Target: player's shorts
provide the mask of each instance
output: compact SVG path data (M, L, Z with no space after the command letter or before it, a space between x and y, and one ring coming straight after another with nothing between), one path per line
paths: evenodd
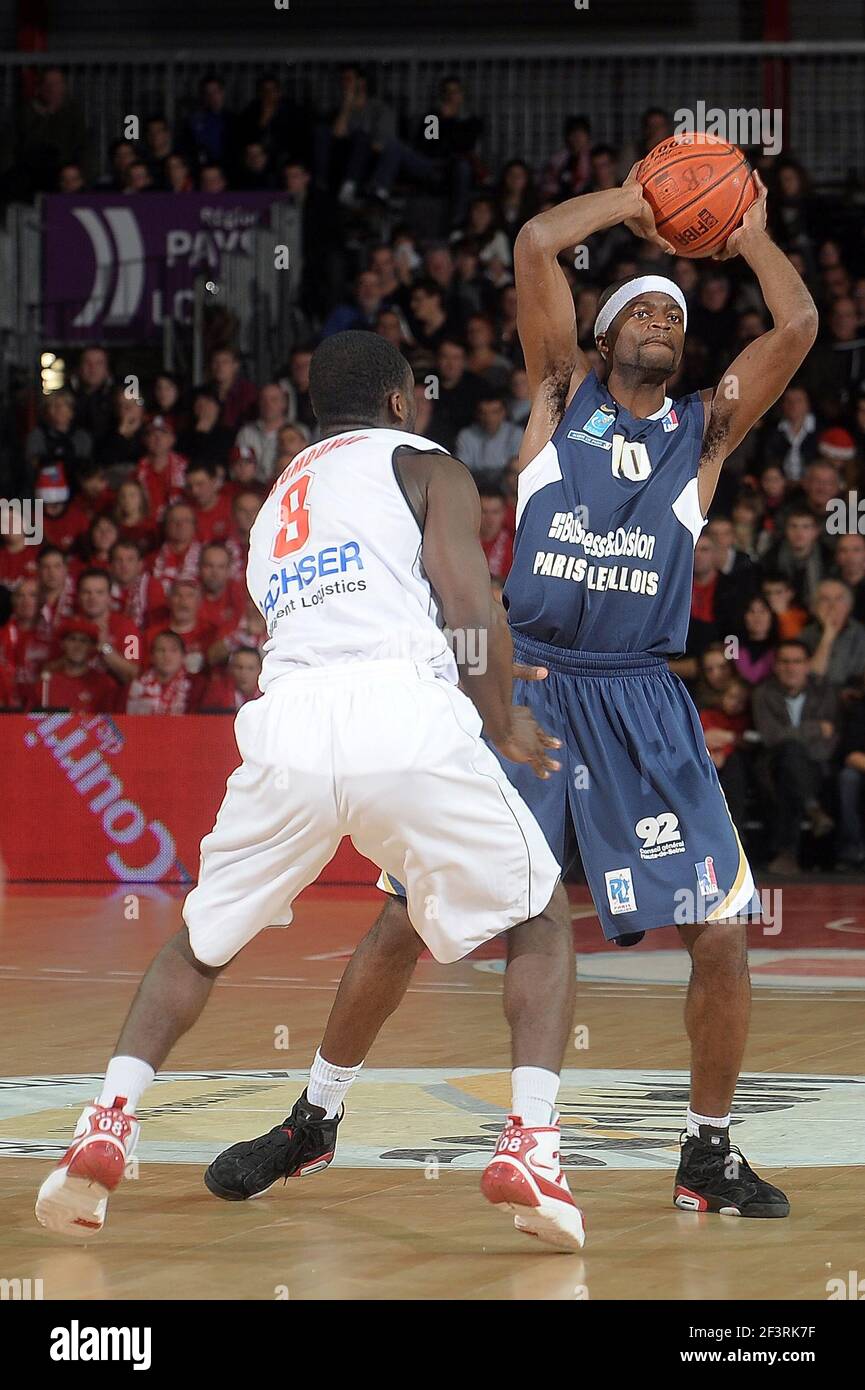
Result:
M527 774L527 768L503 760L504 769L536 816L559 863L567 869L569 832L572 826L605 938L632 945L627 939L658 927L760 915L753 877L707 749L698 714L683 685L662 657L572 652L514 634L515 661L549 669L546 680L515 682L514 703L528 705L540 725L562 740L561 771L543 782Z
M183 913L195 957L211 967L224 964L269 923L290 923L293 898L316 879L347 834L359 852L405 883L411 923L438 962L456 961L491 937L544 911L561 874L540 827L481 738L481 718L466 695L422 665L400 660L383 660L298 671L271 683L261 698L243 705L235 720L235 736L243 764L230 776L213 831L202 840L199 882L185 900Z

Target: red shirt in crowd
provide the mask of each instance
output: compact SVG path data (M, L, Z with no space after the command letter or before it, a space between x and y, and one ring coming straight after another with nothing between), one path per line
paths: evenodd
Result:
M32 629L22 628L14 617L0 628L0 665L10 672L17 692L16 704L25 704L27 694L37 679L50 654L50 644L48 639L38 628Z
M204 544L216 541L224 542L234 533L234 526L231 499L221 490L212 508L206 510L193 505L196 521L196 534L199 541Z
M224 427L236 431L240 425L254 419L257 412L258 400L258 387L246 378L239 375L221 402L220 422Z
M55 630L64 619L72 616L75 608L76 588L75 576L70 565L70 571L67 575L63 590L50 602L46 600L41 606L37 622L37 629L42 637L49 642L53 641Z
M9 709L21 708L22 703L21 694L16 686L14 670L0 661L0 708Z
M14 588L22 578L36 577L37 571L38 546L28 544L24 546L22 550L14 552L5 547L0 548L0 584L10 589Z
M67 554L80 538L86 534L90 522L81 512L74 510L70 504L60 516L49 515L46 508L43 512L43 543L57 546Z
M706 584L693 583L692 595L691 615L694 620L712 624L715 617L715 596L717 585L717 575Z
M136 545L140 552L144 554L155 549L158 543L158 528L156 522L148 519L144 521L132 524L118 524L119 539L131 542Z
M120 655L131 661L144 661L144 639L140 630L124 613L114 611L109 613L107 626L110 642ZM106 672L107 668L98 649L91 659L90 666L93 671ZM135 639L137 645L133 645L130 639Z
M116 706L118 687L111 677L90 669L80 676L71 676L60 670L43 672L32 688L27 706L29 710L52 708L67 709L78 714L113 712Z
M125 708L127 714L156 714L179 715L188 713L195 709L199 692L199 681L183 669L168 682L161 682L153 670L149 669L132 681L127 691Z
M245 610L246 602L245 586L235 579L229 579L220 595L212 596L204 588L198 611L199 619L211 625L221 631L225 629L233 630L238 625Z
M247 492L255 494L263 500L267 497L271 485L255 480L244 484L230 478L223 483L221 494L227 496L232 506L236 496Z
M163 468L158 472L150 455L144 456L139 462L136 469L136 479L143 487L148 497L151 513L157 520L161 520L168 506L183 496L186 478L187 458L171 450Z
M495 538L489 541L481 540L481 545L487 560L491 576L501 579L506 578L511 568L513 557L513 535L503 526Z
M722 749L713 750L712 757L716 767L722 767L729 756L742 742L742 737L749 726L749 717L746 711L736 715L730 715L718 708L708 707L699 711L700 722L704 732L717 729L734 734L736 739Z
M202 620L200 615L195 625L189 632L182 632L168 621L163 621L152 625L145 634L143 664L147 664L154 639L162 632L174 631L182 638L186 651L185 664L187 672L192 675L198 674L207 663L207 653L211 645L218 640L220 633L216 627Z
M111 587L111 599L115 611L124 615L139 629L143 630L154 624L167 618L167 604L165 591L162 584L151 575L145 572L140 577L124 587L113 580Z
M95 518L101 515L110 514L114 501L114 494L107 487L102 489L97 498L91 500L86 494L81 493L72 498L61 517L54 518L44 515L44 529L45 539L65 550L86 533ZM72 541L67 543L68 535L72 535Z
M236 687L228 671L224 668L210 672L199 706L200 710L238 710L250 699L258 699L262 693L259 689L250 697L243 696Z
M189 579L197 582L201 549L201 542L194 540L180 552L175 551L166 541L149 559L151 574L168 590L175 579Z
M248 647L261 651L268 638L267 630L260 623L254 624L244 612L236 626L230 630L223 630L220 635L231 653L242 647Z
M229 552L230 560L230 574L232 579L240 581L245 589L246 585L245 581L249 549L248 538L242 539L235 533L224 542Z

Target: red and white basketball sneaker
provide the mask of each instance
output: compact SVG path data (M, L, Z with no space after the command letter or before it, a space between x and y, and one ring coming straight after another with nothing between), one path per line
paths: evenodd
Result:
M509 1115L507 1124L497 1144L495 1154L485 1169L481 1182L481 1193L493 1204L514 1213L514 1224L517 1229L561 1250L574 1252L582 1248L585 1240L585 1227L582 1213L574 1202L560 1164L560 1130L557 1122L547 1127L524 1127L519 1117Z
M41 1185L35 1208L36 1216L41 1225L54 1232L88 1238L100 1231L104 1224L109 1196L119 1184L136 1145L140 1128L138 1120L124 1109L125 1097L118 1096L111 1107L94 1104L85 1108L75 1128L73 1142L57 1166Z

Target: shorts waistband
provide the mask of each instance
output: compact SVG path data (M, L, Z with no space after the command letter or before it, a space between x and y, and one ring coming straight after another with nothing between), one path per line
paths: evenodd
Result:
M668 670L667 660L663 656L641 653L613 653L577 651L563 648L517 633L513 633L515 659L525 664L543 666L552 671L570 675L591 676L633 676L659 674Z
M275 676L268 682L265 693L272 691L287 691L295 687L297 683L329 683L349 679L392 678L399 675L413 675L422 680L443 679L432 667L425 663L402 658L388 658L377 660L351 661L315 666L298 667L286 670Z

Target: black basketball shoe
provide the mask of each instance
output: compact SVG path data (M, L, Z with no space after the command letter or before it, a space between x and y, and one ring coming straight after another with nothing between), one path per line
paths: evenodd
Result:
M752 1169L738 1148L730 1144L728 1132L702 1125L700 1138L685 1134L674 1186L674 1205L683 1210L715 1213L754 1218L780 1218L788 1216L790 1209L789 1201L783 1192L760 1178Z
M337 1130L345 1110L334 1119L325 1119L325 1109L309 1104L305 1088L289 1115L280 1126L257 1138L235 1144L216 1157L205 1172L204 1183L214 1195L229 1201L240 1201L260 1196L279 1180L311 1174L327 1167L335 1155Z

